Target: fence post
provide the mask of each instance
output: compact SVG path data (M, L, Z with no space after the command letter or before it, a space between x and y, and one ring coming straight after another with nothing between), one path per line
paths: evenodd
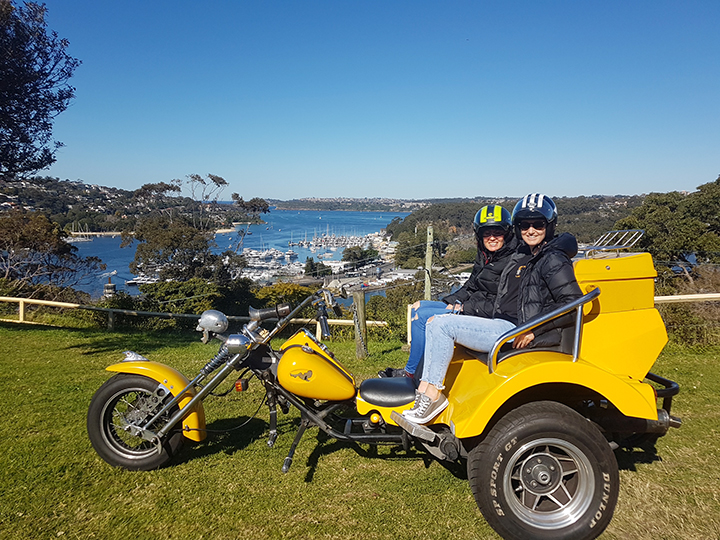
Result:
M25 320L25 301L21 299L19 302L19 322L24 322Z
M425 261L425 283L424 300L431 300L431 278L432 258L433 226L428 226L427 231L426 256Z
M412 308L412 304L408 304L407 307L406 321L407 325L407 346L409 347L411 344L411 326Z
M366 320L365 297L364 291L357 291L353 293L353 297L355 320L355 331L356 353L356 358L361 359L367 357L367 327Z
M108 330L113 331L114 329L115 317L115 313L113 310L109 310L108 313L108 324L107 326Z

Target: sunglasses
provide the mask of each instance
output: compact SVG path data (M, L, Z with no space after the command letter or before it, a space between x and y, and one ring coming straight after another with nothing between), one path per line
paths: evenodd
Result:
M502 229L498 228L493 228L489 229L483 229L482 234L483 238L488 238L492 237L499 238L504 237L505 233L506 232Z
M543 220L536 221L521 221L519 226L522 231L528 231L531 227L538 231L542 231L546 229L547 223Z

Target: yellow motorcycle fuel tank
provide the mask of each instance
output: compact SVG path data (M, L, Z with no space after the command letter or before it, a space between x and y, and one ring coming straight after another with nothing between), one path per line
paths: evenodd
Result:
M354 378L345 368L334 359L332 353L310 333L302 328L286 342L280 350L282 354L277 369L278 382L287 390L299 396L318 400L341 401L351 399L355 396L356 391Z

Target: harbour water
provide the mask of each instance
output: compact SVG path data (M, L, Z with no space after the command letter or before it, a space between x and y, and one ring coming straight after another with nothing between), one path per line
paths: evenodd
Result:
M362 236L379 232L396 217L404 218L409 213L332 211L305 211L273 210L261 218L267 223L240 227L243 231L247 228L248 232L238 252L246 248L259 251L274 249L284 253L291 249L298 256L294 260L304 265L305 261L309 257L326 262L341 259L343 248L339 247L335 250L307 246L292 245L300 242L309 244L314 238ZM129 270L129 265L134 258L136 244L121 249L119 236L96 237L89 241L75 243L80 256L98 256L107 266L106 273L116 272L111 278L117 289L133 294L138 292L136 287L125 284L135 277ZM86 281L77 288L90 293L94 297L99 297L108 278L99 275ZM228 249L234 249L238 241L238 232L216 234L217 250L222 252Z

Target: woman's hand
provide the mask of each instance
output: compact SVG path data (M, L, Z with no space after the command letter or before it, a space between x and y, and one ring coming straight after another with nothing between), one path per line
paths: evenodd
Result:
M526 348L530 343L534 340L535 336L533 332L528 332L516 337L513 342L513 348L518 349Z
M452 313L458 314L463 312L463 304L459 302L454 303L456 304L448 304L445 309L449 311L452 310Z

